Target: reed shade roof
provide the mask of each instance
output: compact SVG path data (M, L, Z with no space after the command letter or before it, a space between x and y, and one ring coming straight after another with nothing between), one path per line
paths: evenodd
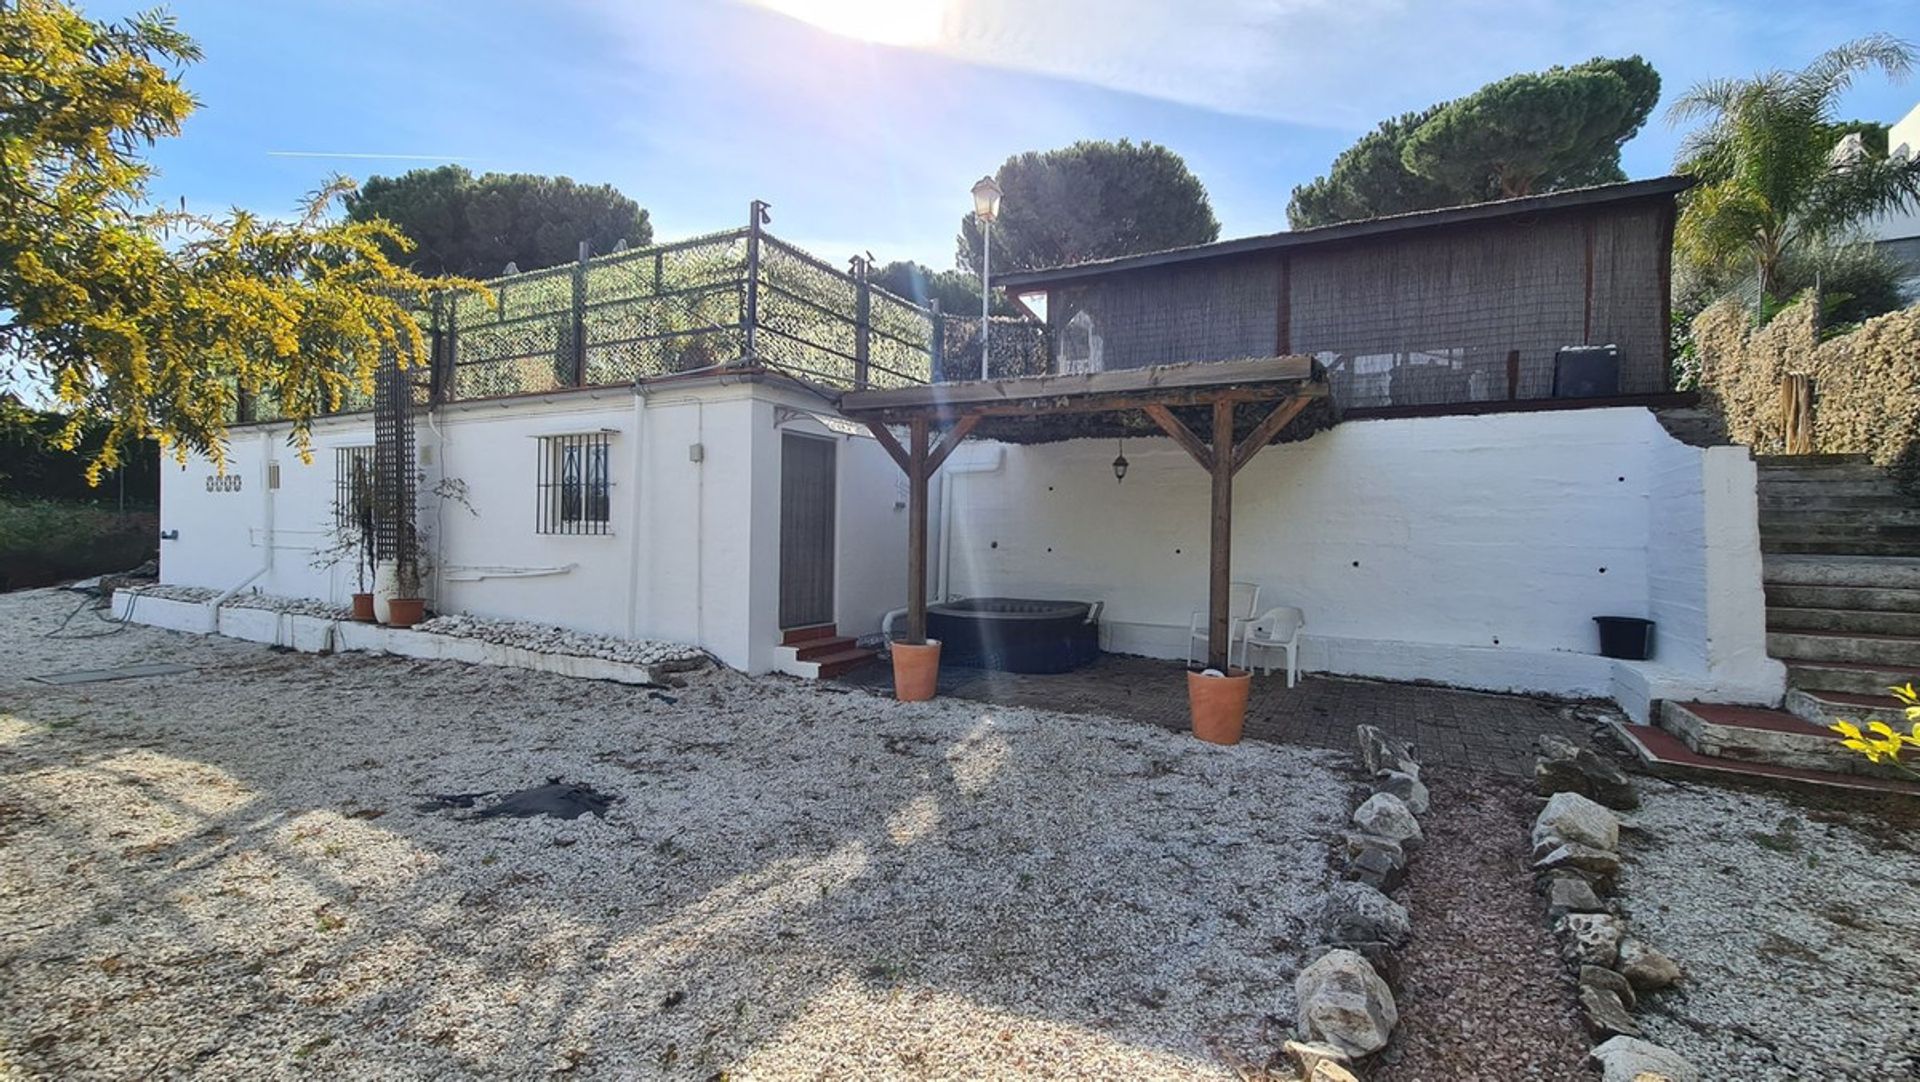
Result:
M1325 365L1339 409L1449 405L1553 397L1555 354L1566 346L1611 345L1618 347L1621 395L1650 394L1668 390L1668 282L1674 195L1686 186L1685 178L1665 178L1338 225L1071 267L1006 275L1000 282L1012 291L1046 293L1048 323L1062 361L1097 354L1090 367L1112 369L1305 353Z

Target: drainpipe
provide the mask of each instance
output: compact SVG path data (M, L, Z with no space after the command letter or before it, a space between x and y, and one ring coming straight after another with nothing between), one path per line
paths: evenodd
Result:
M643 513L642 496L650 491L650 486L643 486L644 450L644 415L647 408L647 390L643 381L637 379L633 386L630 469L629 561L628 604L627 630L629 639L639 639L639 608L643 582L647 582L651 566L644 570L640 563L647 553L641 544L642 523L647 520Z
M209 630L218 631L218 609L236 594L272 571L275 541L274 518L274 498L271 486L273 444L270 432L264 429L260 433L261 458L260 487L262 498L262 517L263 553L261 566L235 585L208 603Z

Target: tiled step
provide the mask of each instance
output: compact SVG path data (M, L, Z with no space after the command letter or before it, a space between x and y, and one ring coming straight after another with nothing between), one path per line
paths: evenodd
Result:
M1777 554L1764 557L1763 580L1766 584L1799 585L1848 586L1882 589L1920 589L1920 559L1863 555L1802 555Z
M856 639L844 636L809 638L794 644L796 660L807 661L817 661L824 657L840 654L856 646Z
M837 636L837 628L833 623L793 628L782 629L781 645L794 645L817 639L830 638Z
M1660 728L1680 739L1691 750L1703 756L1798 769L1820 770L1848 774L1885 775L1888 771L1840 745L1838 735L1822 726L1788 712L1760 707L1670 701L1663 704L1658 720Z
M1874 694L1789 688L1782 708L1797 717L1816 725L1824 727L1843 720L1861 724L1870 719L1887 720L1890 724L1900 721L1902 706L1884 689Z
M1882 695L1890 687L1904 684L1920 677L1920 671L1909 667L1839 662L1784 660L1788 670L1788 682L1791 687L1825 692L1834 691L1862 695Z
M1767 610L1767 630L1783 632L1802 631L1913 637L1920 637L1920 607L1903 610L1858 610L1830 608L1769 606Z
M1742 778L1770 783L1893 794L1920 797L1920 782L1786 767L1707 756L1694 751L1672 734L1653 726L1614 722L1613 729L1648 769L1654 773L1715 778Z
M1823 586L1770 583L1764 588L1769 608L1800 609L1827 609L1905 613L1920 613L1920 589L1899 589L1862 586Z
M825 656L809 659L818 665L817 678L828 679L840 676L871 661L877 656L874 650L858 648L849 648Z
M1798 661L1835 661L1920 669L1920 639L1896 636L1804 631L1769 631L1766 638L1769 655L1783 660Z

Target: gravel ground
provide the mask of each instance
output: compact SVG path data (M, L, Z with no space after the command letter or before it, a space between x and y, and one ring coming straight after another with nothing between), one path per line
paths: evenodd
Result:
M227 640L75 620L66 638L47 638L76 600L40 590L0 596L0 1059L0 1076L524 1076L553 1071L617 1077L1233 1077L1241 1064L1264 1064L1286 1034L1308 921L1330 876L1325 840L1345 808L1340 756L1257 743L1221 750L1148 725L950 701L910 705L798 682L703 670L672 694L520 671L390 658L297 655ZM477 819L471 811L420 811L429 794L511 791L556 777L622 796L603 819ZM29 675L145 662L191 663L196 674L61 687L28 682Z
M1401 979L1396 990L1402 1025L1385 1064L1370 1076L1376 1082L1440 1082L1583 1079L1593 1077L1585 1063L1588 1047L1570 983L1546 921L1544 901L1532 891L1527 834L1539 803L1527 786L1497 775L1463 775L1432 769L1428 776L1433 809L1424 822L1428 842L1414 853L1399 899L1410 907L1414 936L1400 956Z
M1645 828L1622 839L1628 861L1622 884L1636 934L1679 961L1690 976L1674 991L1651 998L1639 1017L1650 1038L1692 1058L1708 1078L1753 1080L1832 1079L1885 1080L1920 1079L1920 812L1910 804L1787 795L1770 791L1646 783L1637 820Z

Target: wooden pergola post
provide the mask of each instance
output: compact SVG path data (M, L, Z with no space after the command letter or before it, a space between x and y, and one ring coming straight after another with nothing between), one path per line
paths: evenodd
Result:
M945 432L937 446L931 444L931 421L924 415L908 419L909 445L905 448L885 425L876 421L867 422L869 430L907 476L909 484L907 643L917 645L926 642L928 509L930 478L980 421L979 415L968 415L960 418Z
M1230 665L1231 531L1232 527L1233 433L1234 403L1223 399L1214 402L1212 411L1211 502L1209 564L1209 618L1208 665L1225 673Z

